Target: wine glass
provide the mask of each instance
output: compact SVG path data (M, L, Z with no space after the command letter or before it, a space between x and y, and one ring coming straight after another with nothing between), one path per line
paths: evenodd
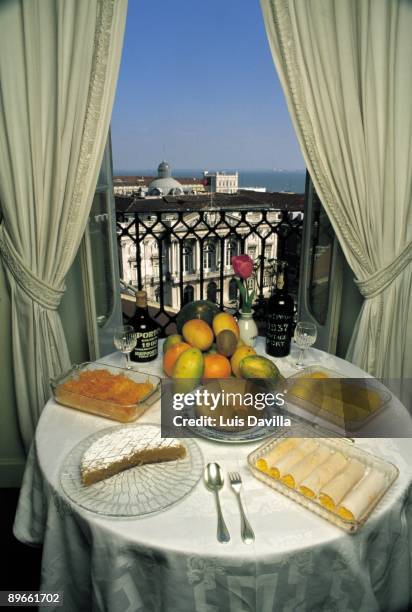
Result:
M114 343L115 347L125 355L126 361L126 369L132 369L130 363L130 353L135 347L137 342L137 338L134 329L131 325L123 325L115 328L114 339Z
M305 350L314 344L316 340L317 336L317 328L315 324L310 322L298 322L295 329L294 334L294 339L296 343L300 350L298 361L296 363L296 367L301 368L305 367L303 362Z

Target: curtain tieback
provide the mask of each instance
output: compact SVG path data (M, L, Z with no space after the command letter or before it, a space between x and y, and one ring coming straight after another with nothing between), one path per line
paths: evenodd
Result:
M366 299L370 299L382 293L397 277L412 260L412 241L405 248L390 264L374 273L368 278L364 280L356 280L359 290Z
M46 283L36 276L32 272L23 261L15 249L7 233L4 223L0 223L0 253L2 254L3 260L19 286L32 300L44 308L50 310L57 310L60 304L61 299L65 292L65 287L58 289Z

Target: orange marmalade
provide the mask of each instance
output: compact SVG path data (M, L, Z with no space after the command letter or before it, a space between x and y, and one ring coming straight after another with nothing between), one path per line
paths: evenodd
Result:
M73 393L99 400L116 403L123 406L135 404L147 397L154 387L153 383L147 382L137 383L122 374L113 374L106 370L102 369L81 372L79 376L64 383L59 386L59 393L64 392Z

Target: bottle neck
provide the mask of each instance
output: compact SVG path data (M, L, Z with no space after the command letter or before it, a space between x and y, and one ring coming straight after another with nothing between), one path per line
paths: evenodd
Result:
M276 293L287 293L287 285L286 264L283 262L279 262L276 273L275 290Z
M276 283L275 287L276 291L281 292L285 292L287 288L286 287L286 280L285 275L282 271L282 273L278 274L276 279Z
M147 295L145 291L138 291L136 294L136 309L141 310L147 311Z

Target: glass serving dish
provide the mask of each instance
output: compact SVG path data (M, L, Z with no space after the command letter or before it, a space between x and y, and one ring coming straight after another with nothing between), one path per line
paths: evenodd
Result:
M74 364L69 371L51 380L50 384L53 397L59 404L85 412L125 423L132 422L138 418L152 405L159 399L161 392L161 380L158 376L133 370L127 370L123 368L102 363L92 362L86 362L81 364ZM82 372L104 370L113 375L121 375L136 383L150 383L154 386L135 403L121 403L111 400L98 399L83 393L73 392L64 387L64 383L73 380L78 379Z
M373 378L350 378L338 372L319 365L312 365L287 378L286 383L285 398L288 404L293 404L301 408L307 413L339 427L348 432L355 432L364 426L390 404L392 394L377 380Z
M381 473L384 478L384 485L379 494L369 504L360 517L356 520L346 520L338 514L322 505L316 497L311 499L296 489L288 486L281 481L256 467L256 462L272 450L283 440L287 437L314 437L314 429L299 423L299 426L294 426L293 433L285 429L281 430L278 435L263 444L248 455L248 465L254 476L275 490L291 499L302 506L318 515L349 533L355 533L362 527L375 507L383 497L399 475L399 469L393 464L357 447L353 441L347 438L319 438L319 444L326 445L329 450L341 452L347 459L356 459L363 464L366 476L373 469ZM318 436L322 434L321 428L316 428Z

